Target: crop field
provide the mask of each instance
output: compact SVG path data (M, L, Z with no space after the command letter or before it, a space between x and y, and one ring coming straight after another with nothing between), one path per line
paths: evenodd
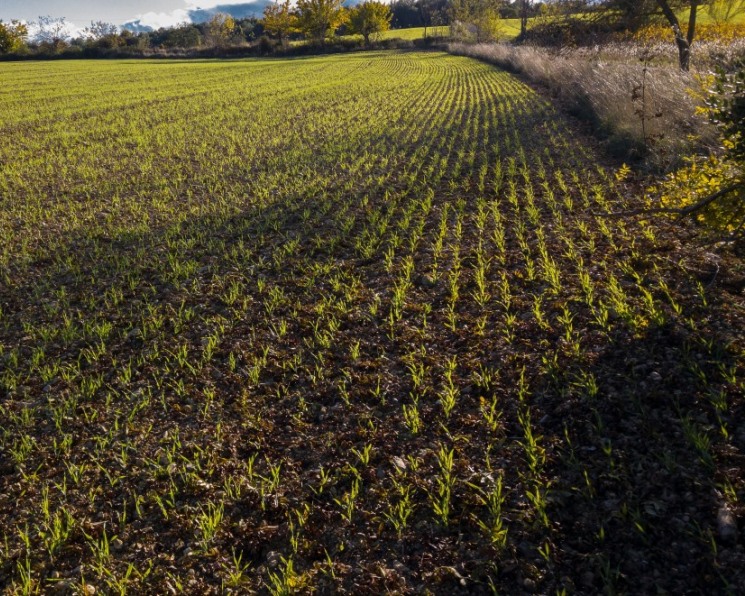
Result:
M0 585L10 593L332 593L727 593L745 585L742 520L745 479L743 285L710 248L700 249L691 229L604 214L643 204L625 169L604 162L587 135L528 86L487 64L444 53L378 53L282 60L8 63L0 65L0 527Z
M393 29L380 33L379 36L382 39L401 39L410 40L423 39L425 36L425 27L411 27L413 28ZM450 36L449 26L438 26L436 27L427 27L426 29L427 37ZM355 36L360 38L362 36Z
M412 27L414 28L396 29L391 29L380 34L380 39L401 39L410 40L423 39L425 36L425 27ZM501 41L507 41L512 40L518 36L520 32L520 23L519 19L501 19L499 22L498 36ZM447 37L450 33L450 26L431 26L426 28L427 37ZM361 40L361 36L348 36L351 37L357 37Z

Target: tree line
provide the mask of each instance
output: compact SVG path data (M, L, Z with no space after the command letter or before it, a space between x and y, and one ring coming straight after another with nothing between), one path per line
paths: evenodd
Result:
M71 26L64 17L43 16L30 24L15 20L7 22L0 21L0 54L53 54L72 49L186 49L237 46L270 40L286 45L290 40L304 39L322 43L336 35L359 34L367 45L381 33L390 28L395 8L376 0L367 0L350 8L345 7L342 0L299 0L293 4L286 0L278 0L267 6L262 17L236 19L227 14L217 13L204 23L184 23L176 26L136 32L102 21L94 21L81 32L70 34Z
M561 39L569 32L573 39L603 31L634 31L654 21L666 23L678 50L680 67L688 71L699 15L704 8L713 19L729 20L745 12L745 0L514 0L394 0L389 4L374 0L366 0L348 9L342 0L276 0L267 6L261 18L236 19L226 14L217 14L205 23L191 23L145 32L133 32L102 21L93 22L80 34L72 36L65 18L42 17L30 26L19 21L0 22L0 54L31 52L53 54L70 47L84 49L114 49L119 48L164 49L237 46L259 42L287 47L293 40L303 39L322 44L337 35L360 34L367 46L389 28L424 27L424 38L432 28L450 27L450 34L479 42L499 40L505 19L518 20L520 29L519 39L541 42L552 37Z
M660 23L669 28L671 41L677 46L680 69L689 70L692 49L696 38L699 17L705 9L708 18L719 24L731 21L745 13L745 0L547 0L543 2L495 0L449 0L449 12L452 24L466 27L476 41L490 41L498 39L503 19L508 18L520 19L520 39L536 43L547 43L569 39L576 43L584 40L601 41L603 33L635 32L650 24Z
M262 17L236 19L226 14L217 14L204 23L184 23L176 26L147 31L134 31L101 21L94 21L81 32L71 35L69 22L63 17L43 16L31 24L18 21L0 22L0 54L27 53L52 54L69 49L186 49L235 46L269 40L285 46L293 40L307 40L323 43L336 36L359 33L367 46L388 29L424 28L423 37L440 34L452 21L462 15L455 3L459 0L394 0L390 3L367 0L350 7L345 6L345 0L277 0L266 7ZM501 19L535 16L543 3L524 0L483 0L497 7Z

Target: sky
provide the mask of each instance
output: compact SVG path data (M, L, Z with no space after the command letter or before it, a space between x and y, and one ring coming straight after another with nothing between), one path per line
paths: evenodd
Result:
M252 13L260 15L267 0L245 0L238 2L227 0L140 0L0 0L0 20L18 19L31 22L42 15L49 15L53 17L64 17L71 24L73 29L80 30L94 21L104 21L119 25L129 24L132 29L153 27L172 26L182 22L207 20L209 14L221 11L230 13L237 17L248 16Z

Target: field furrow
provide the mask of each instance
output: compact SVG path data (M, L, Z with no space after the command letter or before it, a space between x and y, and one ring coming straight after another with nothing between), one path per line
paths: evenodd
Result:
M625 180L596 151L587 136L540 95L511 75L473 60L436 53L369 53L282 60L0 63L0 510L0 585L10 591L83 590L87 582L105 593L331 593L476 593L725 592L745 583L743 551L721 534L722 513L738 508L745 474L743 298L711 284L696 248L684 249L663 224L603 216L630 205Z

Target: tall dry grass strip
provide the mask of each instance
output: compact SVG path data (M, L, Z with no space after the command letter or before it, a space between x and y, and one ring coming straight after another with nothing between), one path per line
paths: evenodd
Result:
M621 157L644 157L648 164L657 168L668 168L677 163L682 155L693 150L709 146L715 142L715 130L695 112L702 92L702 78L694 74L684 73L671 66L653 64L640 52L627 50L626 59L609 59L585 49L554 52L538 47L497 44L470 44L455 43L449 45L449 52L483 60L520 75L532 82L544 87L574 115L592 123L607 141L611 152Z

